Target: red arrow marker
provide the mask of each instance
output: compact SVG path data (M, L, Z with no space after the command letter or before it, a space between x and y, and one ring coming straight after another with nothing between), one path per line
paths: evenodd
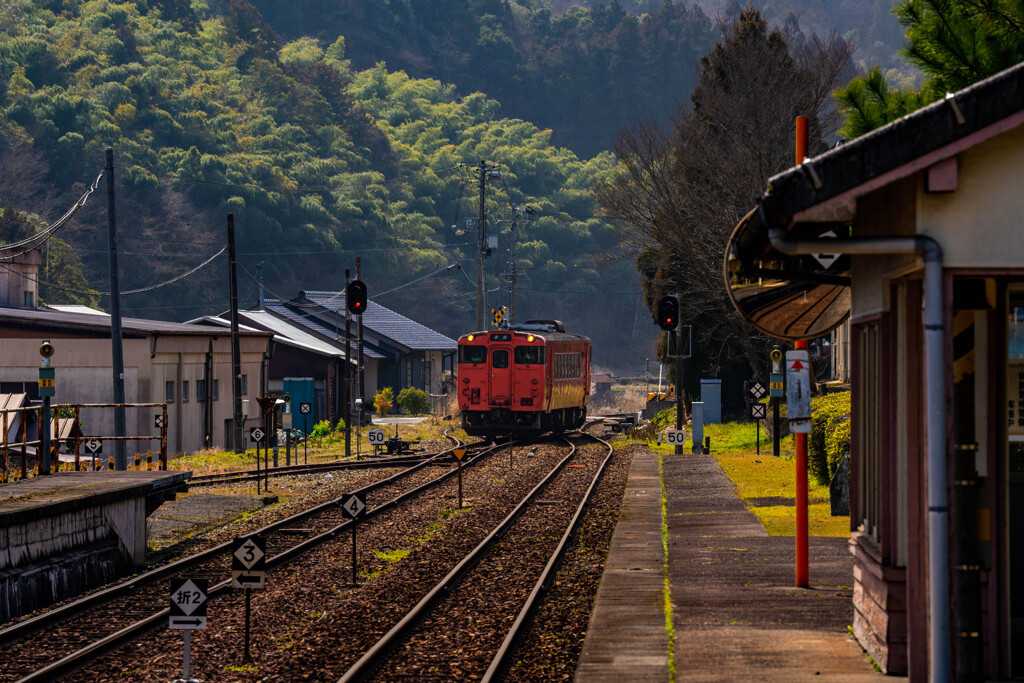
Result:
M791 369L796 370L802 370L804 367L800 361L801 360L794 360L791 366Z

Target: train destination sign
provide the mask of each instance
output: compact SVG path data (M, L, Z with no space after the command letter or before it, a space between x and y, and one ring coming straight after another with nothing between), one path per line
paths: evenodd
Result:
M782 340L807 340L823 336L845 321L849 316L851 303L849 270L850 256L837 254L787 255L776 250L769 239L768 227L762 223L757 210L753 210L740 221L729 240L724 265L725 284L734 307L746 320L763 333ZM799 239L816 239L822 237L848 237L849 229L846 224L822 223L812 232L801 232L792 236Z

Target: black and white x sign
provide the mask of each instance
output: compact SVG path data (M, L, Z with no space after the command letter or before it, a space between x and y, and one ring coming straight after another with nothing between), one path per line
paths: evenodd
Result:
M766 408L765 404L755 403L750 405L750 417L753 419L765 419L766 415Z
M311 414L311 404L307 402L301 402L300 405L300 414Z
M357 519L363 516L367 508L364 494L344 494L342 498L341 506L344 516L351 519Z

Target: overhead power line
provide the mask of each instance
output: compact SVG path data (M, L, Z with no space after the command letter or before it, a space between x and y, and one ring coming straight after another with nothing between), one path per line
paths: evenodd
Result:
M91 194L97 189L99 182L103 176L102 170L92 184L71 208L55 222L42 231L17 242L5 245L0 245L0 251L12 250L27 246L27 248L15 254L7 255L0 255L0 260L10 261L37 248L55 234L77 211L83 207Z
M88 296L110 296L111 292L101 292L94 290L86 290L68 287L56 283L31 276L0 263L0 268L16 274L27 280L52 289ZM197 266L166 281L145 287L119 292L123 295L140 293L154 290L171 284L188 277L207 265L226 250L226 246L205 261Z

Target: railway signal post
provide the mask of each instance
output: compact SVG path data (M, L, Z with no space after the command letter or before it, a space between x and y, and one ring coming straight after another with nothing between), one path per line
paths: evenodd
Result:
M191 683L190 660L191 631L195 629L205 629L207 623L208 579L189 578L187 579L172 579L170 583L170 595L169 628L173 630L184 630L183 663L183 680Z
M258 534L247 538L237 537L232 540L232 588L245 588L245 619L244 662L252 661L250 650L251 589L264 589L266 574L266 543L264 538Z
M463 494L462 471L461 461L465 454L467 449L463 448L457 448L452 450L457 462L458 476L458 504L460 510L463 506Z
M367 507L364 494L358 493L346 494L342 497L341 507L344 516L353 520L352 531L352 574L351 587L357 587L357 556L356 529L358 522L366 513Z

